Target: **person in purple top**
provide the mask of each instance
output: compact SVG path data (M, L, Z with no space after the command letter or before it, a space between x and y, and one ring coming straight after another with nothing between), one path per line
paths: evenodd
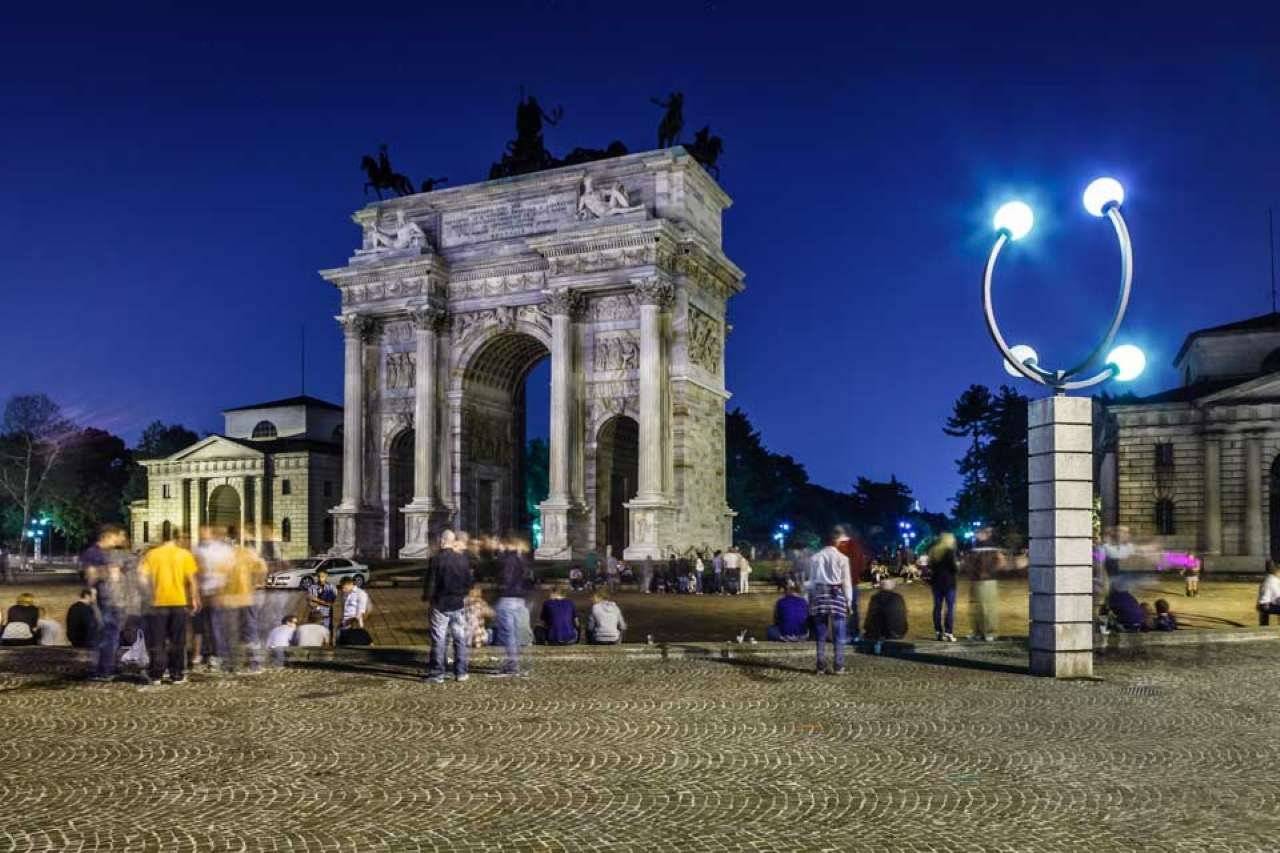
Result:
M774 622L767 630L767 640L777 642L797 642L806 641L809 637L809 613L808 600L799 594L799 589L795 581L790 581L787 585L785 594L776 601L774 613Z
M567 645L577 643L580 635L573 601L566 599L560 590L554 590L549 598L542 605L540 617L542 623L541 628L549 645Z
M1149 630L1150 626L1147 615L1134 595L1122 586L1117 584L1113 586L1107 600L1107 606L1118 627L1124 631L1133 632Z

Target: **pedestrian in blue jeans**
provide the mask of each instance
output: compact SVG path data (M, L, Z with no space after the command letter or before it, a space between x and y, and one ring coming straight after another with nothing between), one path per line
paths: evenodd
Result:
M937 641L956 642L954 631L954 613L956 601L957 579L959 568L956 547L956 540L953 534L945 532L940 537L929 553L930 582L933 598L933 623ZM945 620L942 614L945 603Z
M81 555L81 565L85 575L86 583L93 593L93 602L98 614L99 624L94 649L94 663L91 677L98 681L111 680L117 672L117 657L124 614L125 583L124 574L126 563L131 559L128 550L128 542L123 529L116 525L108 524L101 529L96 542Z
M448 642L452 636L455 656L454 672L457 682L468 681L468 651L467 622L464 611L464 602L474 581L470 558L466 551L465 534L456 535L448 529L442 535L440 550L433 558L424 579L423 600L431 602L430 628L432 640L432 651L427 680L437 684L445 682Z
M527 615L526 597L530 584L524 555L528 549L523 540L510 535L499 558L498 602L495 609L496 617L495 643L500 637L505 649L504 663L495 676L511 676L521 674L519 666L520 616L522 610Z
M811 558L808 581L810 601L809 610L817 643L816 670L817 674L826 674L826 641L833 628L834 666L833 674L843 674L849 604L853 594L849 559L837 548L849 538L843 527L838 525L831 530L828 545Z

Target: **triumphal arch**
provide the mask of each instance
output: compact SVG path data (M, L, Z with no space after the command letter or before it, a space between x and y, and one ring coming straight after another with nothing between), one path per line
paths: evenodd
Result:
M550 357L549 495L540 505L540 559L564 560L598 548L632 559L730 543L733 513L726 504L724 436L726 304L743 289L743 273L722 252L721 221L730 199L686 151L677 147L377 202L353 214L364 240L347 265L320 273L340 290L345 351L343 495L334 511L337 553L421 557L435 532L447 525L481 535L524 526L525 377L540 360Z

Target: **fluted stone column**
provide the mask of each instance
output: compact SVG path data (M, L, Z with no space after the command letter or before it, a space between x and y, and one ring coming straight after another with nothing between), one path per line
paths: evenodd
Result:
M548 474L549 485L548 498L541 505L542 540L536 556L540 559L571 559L573 555L570 526L575 509L570 496L571 473L570 468L573 419L573 386L574 368L573 323L581 307L581 297L575 292L565 288L550 292L543 307L551 319L552 331L551 353L550 438Z
M669 365L663 313L670 307L673 297L672 284L656 276L635 282L640 324L639 371L638 487L636 497L627 504L631 521L630 540L623 559L664 558L663 545L670 533L672 504L665 490L667 465L665 427L666 389Z
M437 331L445 316L444 310L434 306L419 306L409 311L415 325L416 343L414 431L414 494L412 502L400 510L405 514L406 532L405 544L399 553L402 558L418 557L429 553L433 518L438 512L435 492L437 443L436 438L436 373Z
M335 521L335 540L331 553L342 556L354 556L358 547L358 520L363 509L364 411L365 406L364 373L364 337L371 324L368 318L358 314L344 314L337 318L344 332L344 407L343 490L341 504L330 511Z
M255 538L259 552L265 555L267 544L265 540L265 497L264 493L265 487L265 475L260 475L253 478L254 506L255 532Z
M1245 439L1246 474L1245 528L1246 552L1248 556L1261 560L1263 556L1262 480L1261 449L1261 437L1257 434L1248 434Z
M199 542L200 530L204 523L205 516L203 486L202 478L196 477L191 480L192 484L192 522L186 534L193 546Z
M1033 674L1061 677L1079 677L1092 675L1092 402L1090 398L1057 396L1031 401L1028 413L1030 569L1030 669Z
M237 533L237 540L239 545L243 547L245 543L245 532L247 509L248 494L247 489L248 477L243 477L241 487L241 498L239 502L239 523Z
M1204 440L1204 550L1207 555L1220 555L1222 551L1221 502L1221 447L1219 434L1206 434Z

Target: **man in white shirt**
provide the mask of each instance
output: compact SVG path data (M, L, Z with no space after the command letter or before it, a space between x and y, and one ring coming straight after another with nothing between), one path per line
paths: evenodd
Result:
M1267 573L1260 586L1257 608L1259 613L1259 625L1268 626L1270 615L1280 615L1280 565L1273 561L1267 560Z
M364 618L369 606L369 596L365 590L355 585L352 578L345 578L341 583L340 587L344 597L341 627L345 628L354 627L364 628Z
M849 538L842 526L837 525L830 533L828 544L809 560L807 585L810 601L809 610L817 643L816 671L820 674L827 674L825 644L829 633L828 618L833 629L834 657L834 675L844 673L844 656L849 605L852 595L851 567L848 558L838 550L837 546Z
M723 575L728 586L728 592L735 593L741 592L740 586L741 578L739 572L741 566L742 558L737 549L731 547L722 557Z

